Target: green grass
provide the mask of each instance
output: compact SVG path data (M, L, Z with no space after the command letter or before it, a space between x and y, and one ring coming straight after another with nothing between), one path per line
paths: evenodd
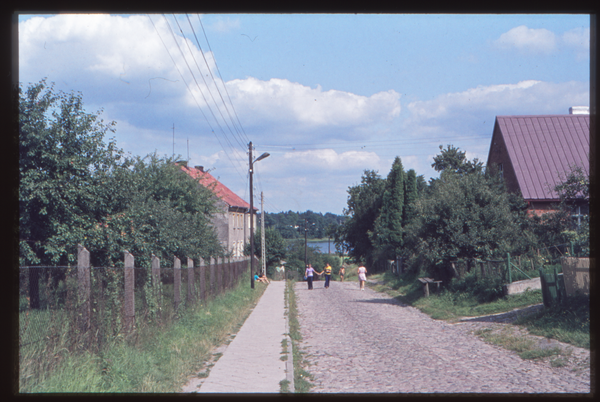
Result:
M386 282L381 285L368 285L375 290L384 292L402 302L417 308L435 319L454 320L467 316L479 316L506 312L519 308L541 303L542 299L541 291L537 290L526 292L497 299L493 301L482 303L480 296L466 292L454 292L442 289L438 294L430 284L430 297L424 297L422 284L417 279L419 275L407 275L398 277L389 273L372 275L371 278Z
M554 339L580 347L590 349L590 309L589 296L585 295L568 297L564 304L555 304L537 313L527 316L518 318L514 324L526 326L530 333L541 336Z
M288 307L290 336L292 343L292 348L294 371L294 387L296 393L308 393L312 385L311 381L314 378L304 368L308 364L304 358L304 354L300 350L298 344L302 339L300 331L300 327L297 316L298 312L295 298L294 287L295 281L288 280L286 283L286 299Z
M190 376L195 375L210 357L210 351L225 342L231 334L237 332L264 291L266 284L256 284L255 289L251 289L244 280L232 291L225 293L206 303L187 310L171 325L163 327L145 326L139 330L135 341L128 340L121 336L113 340L98 355L85 352L73 353L57 350L55 354L60 361L47 371L36 370L36 366L47 363L35 358L35 354L27 355L27 350L20 351L21 356L20 363L20 393L51 392L109 392L113 393L134 392L178 392Z
M482 316L506 312L536 304L542 303L542 295L540 290L528 291L521 293L499 298L493 301L482 303L480 295L463 291L442 291L438 294L430 289L430 297L424 297L421 283L417 281L418 275L406 275L399 277L389 273L373 275L369 278L386 282L381 285L368 285L374 290L386 293L402 302L417 308L434 319L455 320L465 317ZM517 318L514 324L526 327L530 333L589 349L590 345L589 296L572 296L563 304L558 304L535 313ZM561 364L559 359L556 364Z
M540 348L535 340L518 336L513 336L508 328L505 327L501 332L494 332L489 328L483 329L476 331L476 334L482 337L485 341L502 347L506 349L514 351L523 359L533 360L551 356L568 356L571 352L565 351L558 347L550 348ZM565 363L563 358L560 357L552 361L562 361L563 366Z

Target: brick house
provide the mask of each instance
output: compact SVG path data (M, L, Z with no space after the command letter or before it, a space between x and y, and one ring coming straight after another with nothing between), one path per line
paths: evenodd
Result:
M579 166L589 175L590 129L589 114L578 113L578 109L571 108L568 115L497 116L495 123L487 161L488 166L495 165L504 179L509 192L520 192L527 203L530 214L542 215L547 212L552 212L559 201L559 196L553 188L563 180L572 166ZM582 203L576 206L573 212L574 216L589 213L589 204Z
M187 167L184 162L180 168L200 184L208 188L214 193L216 200L216 205L219 211L212 219L212 224L215 228L222 247L234 257L242 257L245 244L249 242L250 236L250 205L228 188L220 182L209 173L204 171L203 166ZM254 228L256 228L256 212L257 208L254 208L255 212L253 216L254 220Z

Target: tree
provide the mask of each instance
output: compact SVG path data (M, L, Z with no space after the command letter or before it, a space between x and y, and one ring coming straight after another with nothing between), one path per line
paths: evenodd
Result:
M26 88L19 87L19 138L20 142L19 177L19 237L21 265L66 265L75 261L75 251L78 244L84 245L90 251L93 265L107 266L122 259L122 250L128 250L135 254L155 254L162 257L219 255L222 251L213 228L209 224L214 207L211 193L183 172L168 159L159 159L155 155L136 159L125 158L113 139L105 143L104 136L114 130L114 122L105 124L99 117L100 113L86 113L81 94L57 92L43 80ZM37 285L39 281L39 269L29 269L30 303L32 308L39 308Z
M52 265L62 263L66 265L68 254L65 244L57 241L58 237L68 239L74 246L93 225L95 217L107 210L105 203L97 201L102 182L108 173L127 166L113 139L106 144L103 137L114 130L114 123L105 124L99 117L100 112L93 114L84 111L81 94L57 92L43 80L24 89L21 84L18 91L19 105L19 259L21 265L38 264ZM30 307L39 308L39 296L37 286L39 279L39 270L33 268L29 271L30 295Z
M275 267L280 263L280 261L286 258L286 250L287 246L285 240L277 230L272 228L265 228L265 247L266 269L268 275L273 275ZM261 230L259 229L254 237L254 250L256 258L261 258L262 253L261 244ZM250 255L250 244L246 245L245 254Z
M576 253L583 255L589 255L589 200L590 192L589 188L590 184L589 176L580 166L575 166L563 175L560 175L561 182L555 186L555 191L560 195L559 211L551 214L545 214L539 221L540 237L547 247L558 244L572 243L576 249Z
M361 180L361 184L349 188L348 191L349 196L347 202L348 207L344 209L344 213L348 218L340 230L340 240L348 249L350 256L356 260L371 261L373 248L367 232L373 232L375 223L382 201L382 197L385 187L385 180L380 177L376 171L365 170Z
M460 150L449 144L446 149L443 149L442 145L439 145L440 154L434 157L434 162L432 166L435 170L442 173L447 172L453 172L461 175L470 173L481 172L483 169L483 163L476 158L470 161L466 158L466 152Z
M403 226L407 225L411 222L415 215L415 204L419 196L417 175L414 169L410 169L407 173L405 182L404 195L404 206L402 222L403 220Z
M374 247L379 251L381 258L388 259L393 259L402 246L403 232L403 222L405 195L405 174L400 157L396 157L385 182L385 189L382 200L382 204L374 225L374 230L369 233L369 237Z
M74 242L83 237L84 231L92 227L95 218L111 210L102 199L102 186L107 174L121 168L126 168L128 163L117 148L114 139L104 143L104 135L114 131L114 122L106 124L99 118L100 112L93 114L84 112L81 94L57 92L43 80L27 89L19 88L19 128L20 150L19 166L20 176L19 198L20 252L21 264L54 264L65 261L67 253L64 247L52 243L51 239L61 233L70 235Z
M431 264L434 275L447 283L453 275L450 265L452 261L461 258L473 258L486 259L503 257L521 243L524 234L520 232L517 217L510 208L509 196L499 176L481 173L478 169L474 169L469 173L460 173L456 171L450 171L439 179L428 195L417 202L417 216L409 229L411 246Z

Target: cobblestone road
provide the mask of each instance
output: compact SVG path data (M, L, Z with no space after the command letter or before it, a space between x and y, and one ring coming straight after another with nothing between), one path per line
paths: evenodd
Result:
M368 289L360 291L356 282L333 282L328 290L323 288L323 281L318 281L312 291L307 290L306 282L297 282L295 288L302 338L301 348L310 364L307 369L314 377L312 392L317 393L568 393L590 393L589 371L584 374L555 369L522 359L515 353L484 342L456 324L434 320L414 308L401 305L386 295Z

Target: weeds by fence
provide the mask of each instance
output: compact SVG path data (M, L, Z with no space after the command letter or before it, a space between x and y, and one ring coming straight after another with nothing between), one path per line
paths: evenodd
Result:
M250 259L212 258L206 262L200 259L197 264L189 257L183 267L179 259L174 258L172 266L161 267L161 261L155 256L151 257L151 269L135 267L134 255L124 252L123 267L90 267L89 251L79 246L77 266L49 267L20 267L19 296L19 360L21 368L21 382L50 370L61 358L61 354L85 351L93 353L101 352L106 344L117 339L126 339L135 343L138 328L151 323L161 326L167 325L178 317L182 310L214 298L225 291L234 288L247 271Z

